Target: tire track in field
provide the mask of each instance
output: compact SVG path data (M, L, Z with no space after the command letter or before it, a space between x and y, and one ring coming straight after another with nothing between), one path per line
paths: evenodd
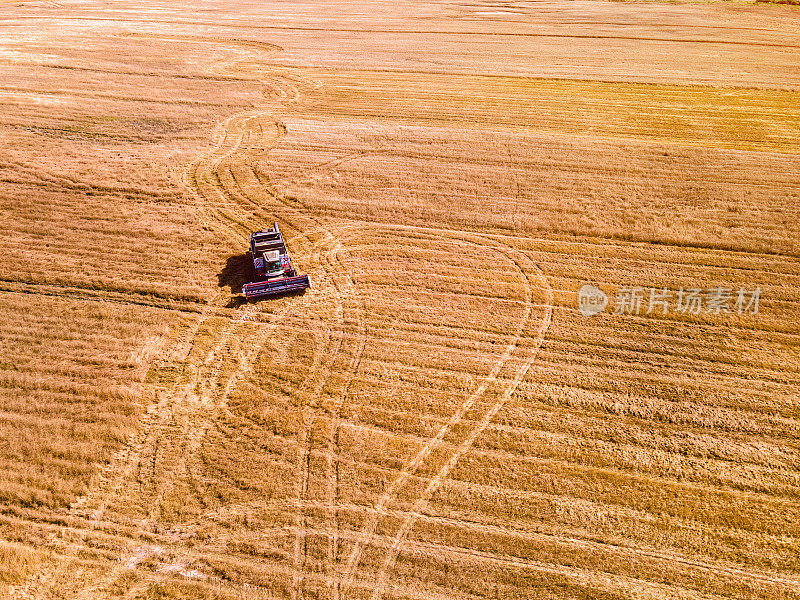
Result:
M196 454L198 444L208 429L208 417L206 411L213 410L214 388L218 386L222 363L225 359L236 327L245 314L238 318L231 318L223 330L216 343L206 355L187 384L181 387L180 393L169 398L170 402L161 403L156 413L154 426L148 427L144 441L135 461L140 469L136 481L146 500L147 520L159 523L162 502L166 494L173 489L176 481L184 482L191 462ZM120 561L100 581L83 588L75 596L80 600L91 600L104 591L127 569L135 568L138 563L137 555L141 550L141 545L127 561ZM186 425L176 422L176 411L185 410ZM122 488L127 478L123 478L118 487L118 493L126 492ZM127 490L129 495L136 494L134 490Z
M189 382L182 384L182 379L190 368L187 359L194 345L199 329L208 320L208 311L204 311L182 337L178 339L169 352L160 362L158 369L174 369L178 364L179 372L173 385L162 393L162 398L148 408L137 429L122 449L98 475L92 484L92 488L70 506L69 515L86 518L85 529L94 530L104 517L109 505L126 492L124 486L129 483L138 467L140 471L148 449L158 437L172 408L184 398L187 391L196 379L196 370L189 375ZM116 566L99 581L77 592L76 598L92 598L95 593L119 574ZM28 581L28 590L34 585L38 590L64 573L63 565L43 574L36 582ZM75 542L67 546L65 555L75 557L82 552L81 545Z
M220 226L233 238L245 236L258 227L250 224L250 216L241 212L241 203L230 197L230 188L225 185L220 174L220 168L244 147L268 150L264 128L264 120L270 113L262 111L251 111L233 115L218 125L216 133L217 142L207 153L196 160L185 172L186 183L205 208L211 220L206 225L213 229ZM278 46L256 42L186 36L145 36L166 39L170 41L244 43L261 51L267 50L271 53L280 50ZM270 83L270 96L284 102L297 102L300 97L299 87L291 85L287 92L285 82L291 78L279 75L277 79L285 85ZM301 499L305 497L308 486L309 452L300 452L298 459L300 472L298 486ZM299 590L302 584L302 568L301 547L305 547L304 541L300 538L295 545L295 561L298 574L294 579L294 598L300 597ZM233 71L236 65L259 54L252 51L239 52L239 58L212 67L211 72ZM331 372L328 368L328 376L319 380L314 390L315 405ZM313 420L307 428L304 420L304 426L300 434L301 440L310 442L310 429L313 425ZM298 525L305 525L304 516L298 514ZM341 344L341 337L333 353L334 360ZM259 124L257 133L251 125L254 120ZM268 120L269 126L277 125L276 121ZM264 212L257 203L253 203L260 212ZM343 334L342 328L335 328Z
M313 229L322 233L320 241L312 245L312 263L322 266L327 278L331 281L332 297L337 303L337 319L340 323L335 349L326 366L327 376L318 380L313 392L313 398L303 416L303 426L299 435L301 449L298 453L298 476L297 485L300 501L297 518L298 531L293 550L293 561L296 569L292 586L292 599L302 598L303 580L308 549L304 533L308 527L301 501L307 498L311 476L310 448L320 406L320 399L343 343L347 323L343 314L349 298L358 298L357 291L348 267L341 255L346 253L342 244L320 219L301 211L281 198L272 188L268 180L251 166L252 161L240 161L247 167L239 168L226 162L241 147L264 154L277 145L286 130L278 120L271 121L272 138L267 137L263 120L269 113L258 113L232 119L227 122L235 127L235 141L227 152L214 162L213 168L220 193L231 203L244 203L255 215L265 212L258 200L265 196L282 204L283 220L295 228L311 243L310 235L302 232ZM366 343L366 327L363 320L363 305L357 301L355 324L360 335L353 355L345 371L343 387L328 410L332 412L331 429L326 436L328 448L327 481L328 502L333 507L329 513L333 532L338 531L338 512L335 505L338 501L338 440L341 423L341 411ZM337 571L339 537L334 533L329 536L327 553L332 597L339 598ZM330 247L323 260L319 256L319 247L326 244ZM258 135L253 135L253 121L258 124ZM231 133L226 130L226 139Z
M270 323L250 323L257 308L253 305L237 311L231 316L211 349L193 372L190 381L167 397L168 402L162 402L155 413L155 422L145 428L143 442L137 453L140 472L137 481L148 486L149 507L148 518L154 522L160 522L159 513L162 500L173 487L174 481L193 481L192 471L203 440L231 393L268 341L269 336L282 320L294 307L288 303L283 309L274 315ZM121 562L97 583L80 591L77 597L89 600L115 581L125 570L135 567L134 557L125 562ZM250 350L237 358L232 356L232 341L248 339ZM174 424L176 405L188 410L184 426ZM235 362L235 370L226 378L222 377L223 365ZM175 352L186 357L191 349L184 341ZM246 333L237 330L255 325L256 333L248 337ZM116 494L122 493L121 486L124 480L117 485ZM191 336L196 336L201 320ZM93 514L91 519L97 519L99 515Z
M188 384L182 385L181 380L189 368L188 359L201 326L208 320L209 311L205 310L182 338L176 341L168 356L161 361L156 371L179 369L174 383L160 401L150 407L143 421L144 425L138 431L116 459L117 467L109 467L100 477L96 488L77 500L71 507L70 512L77 514L86 514L87 509L92 511L88 515L93 522L101 519L110 502L120 494L122 485L132 473L135 465L141 461L147 441L169 407L177 401L178 395L184 393L188 386L196 380L197 373L193 373Z
M364 550L371 542L375 534L381 514L385 511L388 505L396 500L398 494L434 451L442 447L444 438L460 424L466 414L497 378L500 372L516 350L532 312L533 304L533 286L527 271L519 262L525 261L521 253L508 246L498 246L496 241L475 234L447 235L409 226L402 226L397 229L413 231L424 237L458 243L468 246L472 251L490 248L504 255L512 261L525 279L525 312L511 341L482 382L464 401L445 424L440 428L435 436L427 441L410 462L406 464L377 501L372 513L362 528L347 561L342 584L345 589L350 587ZM534 351L528 360L524 363L500 399L494 403L484 417L451 455L449 460L439 471L418 500L421 507L436 491L463 453L467 451L511 395L526 373L535 356ZM538 272L539 281L547 296L545 315L536 338L535 346L537 350L549 326L552 311L552 290L541 272L533 265ZM391 552L378 575L379 587L385 584L385 573L394 561ZM398 549L414 522L410 520L402 525L398 535ZM396 226L386 225L390 230Z
M159 432L164 427L173 407L184 399L190 388L196 383L198 374L197 369L191 369L188 383L180 381L190 369L189 361L180 361L180 372L171 388L162 394L162 398L150 406L135 432L123 448L96 479L91 490L72 504L69 510L70 515L86 518L86 529L94 529L105 514L110 504L124 494L135 494L135 490L125 491L125 485L132 483L131 479L138 468L141 482L142 467L148 452L160 437ZM208 318L205 312L198 317L197 321L173 347L168 358L162 359L161 368L174 367L176 360L187 359L195 343L198 331ZM76 598L93 598L98 591L114 580L119 575L119 564L98 581L84 587L76 592ZM60 576L70 565L61 565L33 581L29 581L27 587L41 589ZM78 557L82 551L81 545L75 542L67 546L64 555Z
M532 347L528 352L528 357L517 370L516 374L501 396L491 406L480 421L472 430L433 478L415 503L411 513L404 520L392 543L391 547L377 576L377 586L372 596L372 600L379 600L385 593L389 574L395 563L402 546L417 520L416 515L423 512L431 499L463 454L467 452L512 395L529 370L544 339L552 318L553 292L543 273L534 265L538 273L537 278L541 286L545 290L547 307L543 318L539 325ZM490 375L476 391L471 402L464 402L468 409L478 397L482 396L491 380L495 378L504 364L516 349L525 327L531 316L533 300L532 295L532 284L527 269L520 264L523 260L522 254L509 248L504 252L514 262L526 280L526 312L522 322L517 330L514 341L509 345ZM466 410L462 404L459 420ZM418 454L432 451L425 448ZM441 443L441 437L436 442Z
M309 483L311 476L311 453L312 439L324 388L333 374L333 366L341 350L345 335L342 304L337 302L336 313L336 319L340 322L340 326L335 327L335 340L332 352L326 352L325 369L326 376L317 379L312 394L312 399L302 415L303 426L298 439L299 448L298 455L298 496L301 502L308 499ZM293 557L295 572L293 579L292 598L297 600L303 597L303 575L306 569L308 553L308 546L304 531L297 531L295 538ZM297 526L308 527L307 516L302 506L297 507ZM313 253L317 259L312 261L317 264L322 264L319 255L319 244L316 244ZM330 337L330 328L326 328Z
M528 532L518 529L462 520L416 513L406 510L386 509L382 515L400 521L411 513L423 521L461 528L469 530L474 529L481 533L499 534L527 539L548 540L556 539L561 542L582 546L588 544L593 548L635 554L693 566L712 573L731 574L738 578L742 577L772 583L790 585L800 592L800 580L781 575L742 569L734 563L713 563L694 560L681 553L660 550L652 548L638 548L611 541L599 542L591 537L586 537L579 534ZM365 504L347 504L340 507L342 511L370 514L372 507ZM458 488L490 488L486 485L474 484L461 480L453 480ZM326 509L322 503L317 502L309 507L320 510ZM285 504L278 501L263 506L274 508ZM535 494L536 497L559 498L557 495ZM424 476L417 476L418 481L425 482ZM318 450L314 452L319 456L323 456L322 452ZM357 463L363 467L369 463ZM692 525L689 521L685 525ZM524 494L518 497L528 496Z
M608 551L628 557L642 556L651 559L675 562L715 574L721 574L735 581L743 578L768 584L784 586L794 590L800 590L799 580L773 573L743 570L734 564L713 564L706 562L694 561L681 554L655 549L631 547L612 542L598 542L592 539L568 533L552 533L532 532L518 529L434 515L416 515L420 520L441 525L462 528L466 530L493 535L497 534L506 536L545 541L554 541L575 546L577 551L582 549ZM368 514L372 508L367 505L344 504L339 508L344 511ZM285 505L286 501L249 504L252 508L271 510ZM410 512L402 510L387 510L385 515L400 520ZM322 502L318 502L309 507L318 510L324 510L328 507ZM98 531L94 533L102 539L113 539L107 534ZM381 545L388 548L388 544L381 536ZM107 530L107 523L103 523L103 530ZM85 530L76 528L76 534ZM51 528L64 528L62 524ZM345 537L349 538L350 534L346 532Z
M328 482L327 489L328 503L331 509L328 513L331 524L327 552L328 558L327 567L332 597L339 598L338 563L339 531L338 518L338 479L339 459L338 440L341 427L341 410L348 396L350 386L359 366L366 342L367 332L363 317L363 304L360 300L349 268L341 255L347 253L341 242L318 218L303 213L285 201L273 191L267 179L253 169L244 173L246 180L243 184L240 178L232 177L237 184L241 195L251 201L252 186L257 186L265 193L283 204L283 210L292 216L284 218L292 224L300 220L308 220L316 226L302 227L301 232L307 227L321 233L323 242L328 244L329 248L324 260L314 261L318 264L329 264L333 295L338 304L337 314L341 330L349 329L347 321L341 314L350 298L356 299L355 316L351 323L359 333L354 352L345 370L342 388L328 409L332 416L327 422L330 427L326 434ZM310 475L309 459L305 457L301 462L301 489L307 494ZM307 548L303 532L298 532L298 539L302 538L302 563L299 568L300 573L304 571ZM301 595L300 575L295 581L294 594ZM295 547L296 565L301 551L298 541ZM276 130L279 137L282 133L283 128L276 121ZM312 426L317 422L316 413L312 421Z
M198 179L209 182L216 195L235 210L241 210L243 205L256 214L264 214L264 209L260 204L249 197L246 191L238 182L230 162L237 153L246 153L248 149L266 153L280 139L280 127L276 121L266 120L268 113L256 112L235 115L226 120L218 130L218 143L214 150L215 157L196 171L202 174ZM311 392L311 399L302 414L297 465L298 478L296 482L300 504L307 498L310 478L310 449L317 412L325 386L332 374L332 368L343 344L344 327L336 327L331 351L325 352L324 370L326 374L322 377L309 377L316 382ZM301 507L297 512L297 535L294 545L293 558L295 573L292 579L291 597L295 600L302 598L303 577L307 553L307 544L303 533L308 525L304 512ZM311 246L312 261L322 265L319 255L320 242ZM333 295L339 303L336 313L340 317L342 310L341 293ZM270 130L275 132L270 139L265 130L265 122ZM330 328L326 328L326 338L330 340ZM304 227L292 223L301 233ZM316 362L313 369L320 365Z

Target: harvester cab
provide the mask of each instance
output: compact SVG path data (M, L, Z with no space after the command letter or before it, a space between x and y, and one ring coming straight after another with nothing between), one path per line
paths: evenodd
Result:
M284 264L280 259L280 255L279 251L275 250L273 251L268 251L264 252L261 261L263 264L263 268L265 276L270 277L278 276L284 274L288 261Z
M256 232L250 233L250 252L254 267L254 281L243 286L242 291L247 299L277 295L288 292L303 290L311 286L310 278L306 275L297 275L289 257L282 234L276 222L272 228Z

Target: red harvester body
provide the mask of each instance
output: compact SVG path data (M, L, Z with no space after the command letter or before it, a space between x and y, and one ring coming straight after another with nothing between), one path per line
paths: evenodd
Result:
M297 275L290 260L283 237L276 222L272 228L256 232L250 233L250 250L254 265L255 281L245 284L241 290L247 299L277 295L288 292L303 290L311 286L309 275Z

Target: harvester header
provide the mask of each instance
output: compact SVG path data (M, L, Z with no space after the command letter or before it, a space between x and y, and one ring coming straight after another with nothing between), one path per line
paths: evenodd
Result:
M283 237L276 222L272 228L250 233L250 252L254 267L254 281L243 286L242 292L247 299L277 295L288 292L304 290L312 286L308 275L297 275L289 257Z

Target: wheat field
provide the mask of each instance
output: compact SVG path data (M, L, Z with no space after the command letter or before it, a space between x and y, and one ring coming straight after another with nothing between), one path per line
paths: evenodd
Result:
M800 13L793 7L743 3L503 2L115 2L56 0L0 3L0 497L0 597L12 599L372 599L800 599L800 229ZM250 276L247 235L278 221L299 271L310 275L314 286L304 294L246 303L239 292ZM623 310L629 290L724 290L759 290L758 310L648 310ZM579 312L578 291L591 283L610 297L609 309L590 317Z

